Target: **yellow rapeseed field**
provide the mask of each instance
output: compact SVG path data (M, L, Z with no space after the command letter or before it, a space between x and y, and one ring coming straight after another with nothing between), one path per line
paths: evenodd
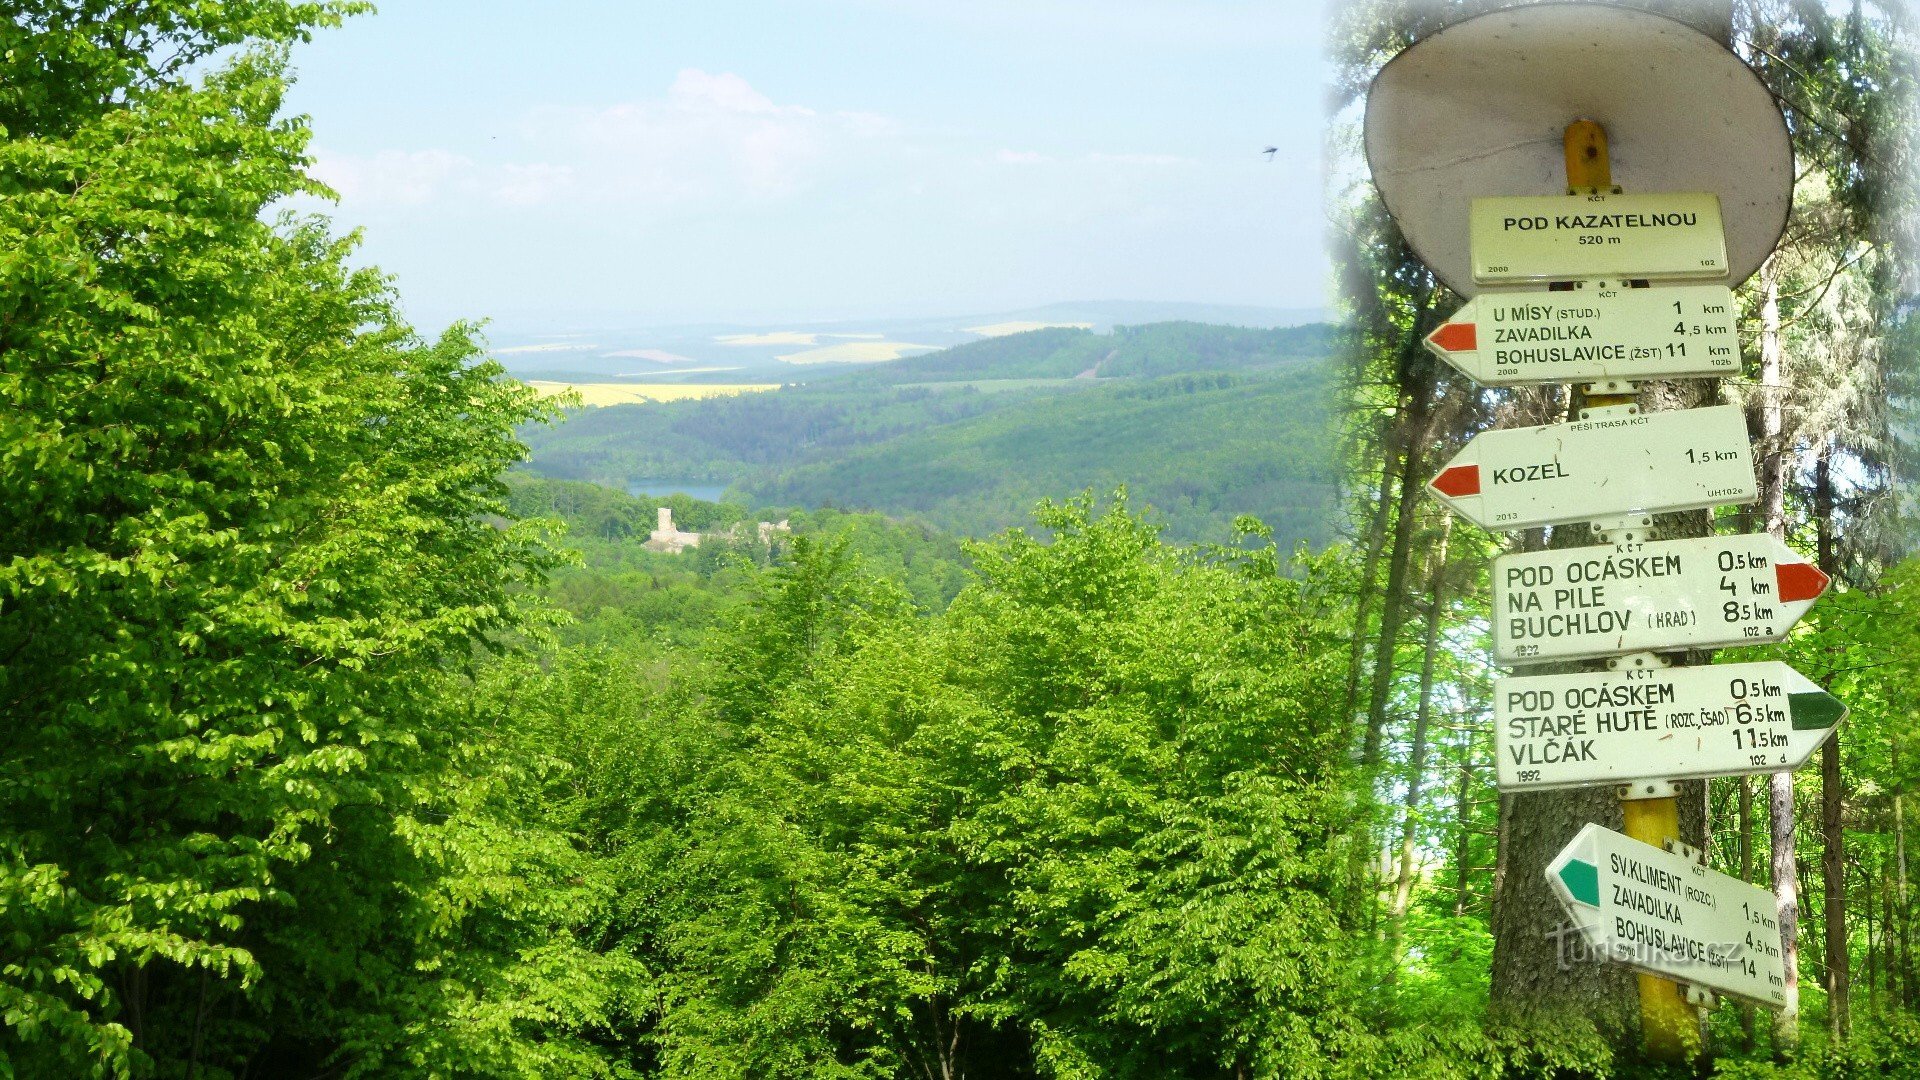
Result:
M577 392L583 405L601 406L652 401L673 401L732 395L778 389L780 384L618 383L576 383L529 380L528 385L544 396L555 396L571 390Z

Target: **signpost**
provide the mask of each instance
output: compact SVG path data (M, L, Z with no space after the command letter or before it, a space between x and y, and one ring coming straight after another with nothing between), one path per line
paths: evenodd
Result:
M1585 283L1577 290L1481 293L1425 339L1432 353L1484 386L1498 386L1590 380L1707 377L1739 371L1740 348L1735 327L1737 309L1730 289L1723 285L1684 285L1646 289Z
M1490 284L1592 279L1724 280L1729 268L1718 195L1708 192L1659 194L1603 194L1474 198L1470 214L1470 255L1475 283Z
M1586 944L1610 960L1660 977L1778 1007L1786 1005L1785 973L1775 899L1769 891L1710 869L1685 856L1637 841L1595 824L1587 824L1546 868L1547 878Z
M1605 410L1579 422L1485 432L1475 437L1429 484L1429 489L1464 517L1488 529L1505 530L1618 516L1633 511L1666 511L1749 503L1758 497L1745 420L1738 406L1715 407L1644 415L1628 407Z
M1618 672L1573 673L1498 679L1494 684L1498 786L1502 791L1545 790L1644 780L1741 775L1795 769L1807 760L1847 714L1846 706L1789 666L1778 661Z
M1509 554L1495 559L1492 569L1494 657L1501 664L1598 657L1633 652L1750 645L1781 641L1827 588L1828 577L1771 534L1752 534Z
M1577 422L1480 434L1429 482L1430 491L1460 515L1495 531L1578 523L1593 529L1595 547L1507 555L1493 564L1495 659L1508 664L1638 653L1611 671L1519 676L1495 683L1497 782L1523 820L1555 789L1615 784L1626 836L1590 823L1547 865L1545 877L1579 929L1568 932L1640 972L1641 1033L1651 1057L1676 1061L1700 1052L1698 1005L1710 989L1793 1011L1798 991L1785 966L1773 895L1699 865L1680 838L1680 780L1795 768L1827 741L1846 708L1790 667L1777 662L1674 668L1652 652L1779 641L1825 589L1827 577L1770 536L1645 541L1652 513L1750 503L1758 497L1745 421L1729 406L1642 415L1634 399L1636 380L1711 377L1740 370L1731 286L1753 274L1777 244L1789 214L1794 173L1789 136L1777 103L1755 74L1720 43L1680 25L1605 5L1570 3L1507 10L1447 25L1388 63L1369 92L1365 146L1375 182L1407 241L1438 278L1471 301L1425 339L1434 354L1487 387L1588 382ZM1613 183L1607 133L1594 116L1609 115L1631 141L1632 180L1655 194L1623 194ZM1556 170L1532 150L1546 124L1564 124L1565 195ZM1536 888L1540 851L1523 839L1512 854ZM1538 972L1531 985L1549 995L1582 978ZM1530 953L1530 940L1501 940L1510 964Z

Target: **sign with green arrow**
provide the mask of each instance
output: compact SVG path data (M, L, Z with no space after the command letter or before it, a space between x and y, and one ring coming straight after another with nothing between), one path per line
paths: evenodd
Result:
M1700 778L1792 770L1805 763L1847 715L1846 706L1784 662L1766 662L1615 672L1575 673L1498 679L1494 683L1498 787L1503 791L1542 790L1654 779Z
M1785 1007L1785 974L1775 898L1768 891L1706 867L1688 857L1634 840L1597 824L1587 824L1545 869L1547 878L1569 916L1571 931L1590 951L1590 956L1674 981L1776 1007ZM1574 962L1584 957L1567 955L1569 941L1563 939L1563 960Z

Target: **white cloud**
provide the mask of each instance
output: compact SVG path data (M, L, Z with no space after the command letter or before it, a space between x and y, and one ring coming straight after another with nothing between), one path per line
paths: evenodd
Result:
M830 168L854 168L870 148L898 138L901 126L887 116L859 111L820 112L806 106L778 103L739 75L682 69L658 97L597 107L537 110L524 118L518 139L488 146L508 159L487 164L445 149L389 150L366 156L319 152L312 173L335 189L349 206L414 206L445 198L460 198L514 207L587 202L629 209L697 201L762 201L789 197Z
M1139 166L1166 166L1192 164L1193 159L1176 155L1144 153L1106 153L1096 152L1088 155L1088 161L1097 164L1130 165Z
M865 143L896 136L899 125L886 117L864 112L823 113L801 105L779 104L736 74L686 69L679 72L663 97L597 108L562 110L537 118L555 153L580 156L583 173L591 172L605 181L602 194L621 200L675 201L710 196L744 196L757 199L779 198L793 193L824 165L843 161Z
M1037 152L1029 151L1017 151L1002 148L996 155L995 160L1002 164L1019 165L1039 164L1049 160L1047 156Z
M508 164L499 168L490 186L490 193L495 200L504 204L518 206L534 205L565 196L575 187L575 171L571 166L542 163Z
M834 115L848 134L861 138L877 138L897 135L901 133L901 125L894 119L877 113L858 111L840 111Z
M345 155L316 151L316 159L310 170L315 177L334 189L346 202L416 205L431 201L449 180L471 169L473 161L439 148L412 152L388 150L369 156Z
M715 75L696 69L683 69L677 75L667 94L668 101L677 108L693 110L713 110L746 114L773 115L812 115L812 111L803 107L779 107L765 95L755 90L740 76L729 73Z

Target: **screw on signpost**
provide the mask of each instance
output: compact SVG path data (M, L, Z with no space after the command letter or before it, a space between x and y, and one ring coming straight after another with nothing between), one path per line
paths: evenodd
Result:
M1648 1056L1664 1060L1681 1060L1698 1047L1698 1019L1682 985L1646 973L1637 973L1643 1039ZM1678 784L1664 780L1622 785L1619 789L1626 836L1656 847L1665 847L1680 840ZM1564 139L1568 194L1620 193L1612 182L1606 130L1600 123L1580 118L1567 126ZM1638 389L1627 383L1603 387L1617 393L1593 393L1599 386L1590 387L1585 402L1588 409L1634 406ZM1660 662L1648 654L1642 657L1622 657L1614 662L1617 667ZM1606 522L1614 531L1638 531L1639 521ZM1636 537L1607 535L1607 540L1646 540L1648 535L1641 531Z

